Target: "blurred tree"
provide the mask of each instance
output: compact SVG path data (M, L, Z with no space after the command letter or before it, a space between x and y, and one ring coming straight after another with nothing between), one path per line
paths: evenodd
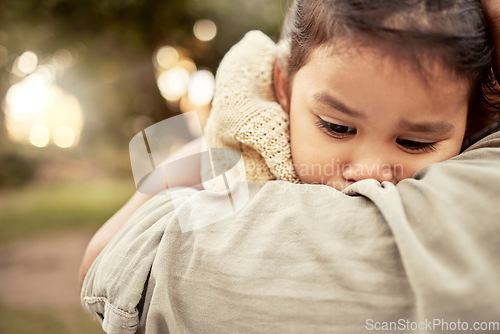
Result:
M30 159L28 159L12 153L8 153L0 155L0 188L9 187L21 186L31 181L34 175L35 167L34 162Z
M199 67L206 68L214 72L223 54L249 30L259 29L277 38L283 16L289 4L289 0L88 0L1 0L0 8L0 100L4 97L12 82L10 71L15 60L19 55L28 50L34 51L41 60L63 49L69 50L77 60L76 65L58 78L58 84L78 98L84 110L85 124L80 146L92 151L104 146L111 148L106 151L127 151L128 142L135 133L132 119L138 115L146 115L154 122L167 118L179 111L166 105L156 86L152 56L157 48L166 44L184 47ZM209 18L217 24L218 36L208 43L197 40L192 33L193 23L202 18ZM0 112L0 154L5 140L4 115Z

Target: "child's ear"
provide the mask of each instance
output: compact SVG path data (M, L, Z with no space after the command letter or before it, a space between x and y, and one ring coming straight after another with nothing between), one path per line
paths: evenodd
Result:
M277 101L288 114L289 108L288 103L289 105L288 92L288 77L286 67L283 60L279 56L274 65L274 90Z

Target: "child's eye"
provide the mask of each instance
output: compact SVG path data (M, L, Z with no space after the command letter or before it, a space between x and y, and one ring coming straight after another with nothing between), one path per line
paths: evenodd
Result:
M330 135L336 138L344 138L357 133L357 130L354 128L342 125L331 123L324 120L320 118L318 118L317 126L321 128L325 131Z
M424 142L420 142L411 140L403 139L397 139L396 142L398 144L406 150L411 152L412 153L426 153L435 150L435 146L436 142L432 142L428 143Z

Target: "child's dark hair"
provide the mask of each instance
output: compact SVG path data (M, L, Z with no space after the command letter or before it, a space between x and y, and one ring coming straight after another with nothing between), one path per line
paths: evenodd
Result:
M438 61L459 77L467 79L471 84L471 88L467 134L470 135L482 129L493 120L498 120L500 108L499 93L492 70L493 45L479 0L295 0L284 23L281 39L290 42L290 52L288 60L288 75L291 80L296 72L306 63L311 53L316 47L330 43L335 38L348 38L365 46L373 46L383 50L397 59L403 59L425 74L425 68L421 65L422 56Z

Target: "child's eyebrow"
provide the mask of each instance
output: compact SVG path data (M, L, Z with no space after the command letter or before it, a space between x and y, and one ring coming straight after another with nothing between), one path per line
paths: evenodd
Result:
M446 133L451 131L454 129L454 125L444 120L436 122L428 122L416 123L405 120L400 120L400 126L405 128L410 131L414 132L429 133L435 133L442 132Z
M405 128L409 131L413 132L428 133L447 133L453 130L454 126L450 123L444 120L436 122L425 122L417 123L406 120L401 120L399 126ZM354 110L345 105L345 104L326 93L323 92L314 94L314 98L317 102L339 111L349 116L361 118L365 118L365 116L362 112Z
M357 111L350 108L343 103L334 98L326 93L317 93L313 95L316 101L329 107L337 110L347 115L355 117L363 118L366 116L361 112Z

